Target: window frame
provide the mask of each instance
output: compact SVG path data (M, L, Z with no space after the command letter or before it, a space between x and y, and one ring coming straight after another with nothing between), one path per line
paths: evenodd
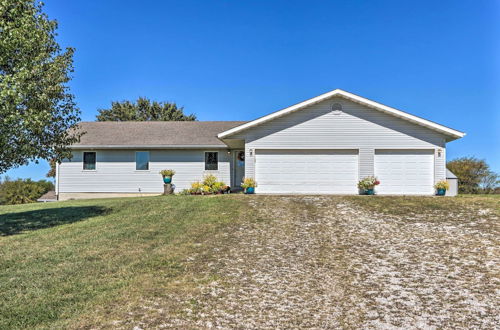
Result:
M83 151L82 154L82 170L85 171L96 171L97 167L97 152L93 151ZM85 155L86 154L94 154L94 160L93 165L94 165L92 169L88 168L86 168Z
M204 170L207 171L218 171L219 169L219 151L205 151L204 154ZM208 169L207 166L210 165L214 165L212 164L208 164L207 161L207 155L208 153L212 153L216 154L216 156L215 169Z
M150 151L146 150L136 150L134 156L135 154L135 171L143 172L148 171L150 171L150 159L151 159L150 155ZM138 169L137 156L138 153L147 153L148 157L147 162L147 168L145 169Z

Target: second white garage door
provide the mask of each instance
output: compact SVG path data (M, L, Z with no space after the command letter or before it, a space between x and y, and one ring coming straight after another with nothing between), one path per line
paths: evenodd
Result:
M281 193L324 194L356 194L358 177L358 150L256 150L256 179L258 186L255 190L259 193Z
M376 189L377 194L394 194L417 195L429 195L434 193L433 183L434 181L434 150L376 150L375 155L375 174L381 183Z

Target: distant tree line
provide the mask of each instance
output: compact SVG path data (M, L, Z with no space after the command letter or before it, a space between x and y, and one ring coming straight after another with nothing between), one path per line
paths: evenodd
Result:
M500 176L491 170L485 160L481 160L474 157L463 157L452 160L447 163L447 168L457 176L458 180L458 187L459 193L466 194L500 194Z
M44 194L49 191L54 190L54 185L52 182L45 180L34 181L30 179L22 179L12 180L7 176L2 180L0 180L0 204L22 204L35 202Z

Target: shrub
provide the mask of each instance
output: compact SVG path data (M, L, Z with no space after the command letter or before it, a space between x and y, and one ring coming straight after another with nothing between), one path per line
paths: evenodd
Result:
M50 182L45 180L35 181L28 179L25 180L20 179L12 181L7 180L2 183L0 187L0 204L18 204L31 203L36 202L37 199L47 192L54 189L54 185Z
M203 179L203 184L208 186L212 186L213 185L217 182L217 178L216 176L212 174L207 174L209 175L205 175Z
M194 194L201 193L202 191L203 184L197 181L192 183L191 186L190 192Z
M170 169L165 169L159 172L163 177L170 177L174 176L176 172L174 170Z
M368 176L370 177L366 177L359 181L357 187L360 189L366 190L370 189L374 189L375 186L380 184L380 182L377 178L373 176Z
M245 189L253 187L256 187L257 185L256 181L252 178L244 178L242 184L241 182L241 187Z
M210 192L215 193L221 192L225 186L225 183L223 182L218 181L218 182L213 183L211 187L210 188Z
M225 185L225 183L221 181L218 181L217 177L211 174L204 176L202 183L198 181L191 184L191 189L188 190L192 194L213 194L220 193L229 189L229 187Z
M435 189L442 189L449 190L450 187L448 182L445 180L440 180L442 181L438 181L434 186Z

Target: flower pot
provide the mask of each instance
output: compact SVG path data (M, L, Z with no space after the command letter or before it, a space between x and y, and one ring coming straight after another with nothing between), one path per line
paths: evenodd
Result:
M254 194L255 192L255 188L253 187L249 187L245 189L245 194Z
M440 196L444 196L446 192L446 189L437 189L437 195Z
M365 194L368 195L374 195L374 190L373 188L371 189L365 189Z
M164 176L166 177L163 177L163 182L166 184L168 184L172 182L172 177L168 176Z

